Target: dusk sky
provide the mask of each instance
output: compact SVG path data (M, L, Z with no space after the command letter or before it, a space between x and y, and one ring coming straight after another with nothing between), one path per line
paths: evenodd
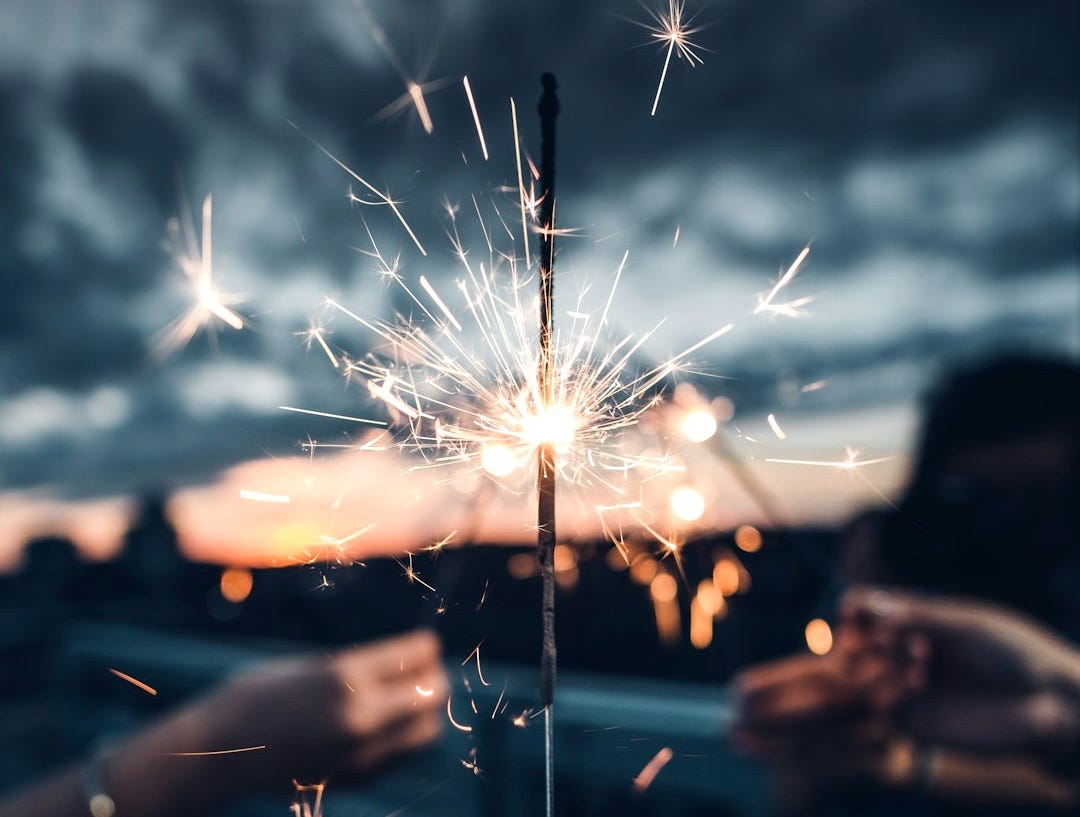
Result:
M951 365L1005 349L1080 354L1078 94L1075 4L1063 2L824 0L808 3L692 2L703 65L673 60L655 117L649 115L665 54L641 26L649 12L636 2L456 2L7 0L0 5L0 430L0 490L103 497L197 484L244 460L295 454L306 436L342 441L352 426L279 412L284 403L363 417L379 410L299 337L331 295L362 315L388 318L403 306L366 255L365 217L384 253L401 253L402 273L450 286L459 271L448 242L445 202L471 210L472 196L513 216L516 183L509 100L518 101L525 150L538 154L538 75L552 70L560 81L558 219L579 232L558 245L561 307L588 281L604 292L625 250L631 253L612 315L618 327L645 329L667 318L645 353L659 360L729 322L734 330L698 353L698 387L736 405L728 433L799 520L834 515L875 499L867 485L843 485L760 462L767 458L838 459L847 443L872 456L898 456L871 478L886 491L896 489L917 423L919 402L934 377ZM196 208L208 193L214 200L214 275L218 287L244 296L236 308L248 323L239 333L223 324L161 361L151 356L157 333L191 305L180 274L164 243L183 196ZM423 258L388 209L349 204L351 180L304 137L315 139L396 200L430 254ZM800 319L753 313L754 305L808 241L812 254L787 292L815 298ZM435 130L427 135L412 105L380 118L405 86L378 38L380 28L411 78L435 82L426 97ZM359 356L371 338L339 319L331 324L333 343ZM485 163L461 83L468 74L491 155ZM772 412L788 434L780 441L765 422Z

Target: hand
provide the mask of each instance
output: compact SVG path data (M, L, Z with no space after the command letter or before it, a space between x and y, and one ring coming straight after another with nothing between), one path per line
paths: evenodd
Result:
M260 789L290 789L293 779L303 783L323 782L332 774L363 775L394 757L432 742L441 730L441 711L447 697L447 682L439 660L439 643L432 633L418 632L343 651L329 657L287 660L263 666L230 683L203 700L184 707L165 720L132 736L105 759L103 780L119 814L128 817L177 817L208 813L235 796ZM79 770L68 770L0 802L0 817L50 817L86 813L87 803ZM226 750L265 747L243 753Z
M861 778L897 786L907 781L913 772L913 754L911 743L895 735L885 711L894 699L887 682L885 662L864 661L854 673L842 657L832 654L820 657L807 655L786 658L742 672L733 683L739 698L739 718L731 737L740 750L783 768L797 769L803 776Z
M313 783L331 775L362 776L395 757L428 744L439 735L448 686L440 661L438 640L429 632L418 632L346 650L328 658L293 659L259 668L230 684L206 704L218 720L214 739L220 747L267 746L241 758L240 778L251 788L287 785L293 779Z
M902 689L907 702L899 714L902 727L919 740L983 751L1031 752L1054 755L1073 749L1080 740L1080 678L1077 651L1035 622L1005 609L977 601L925 597L909 593L871 588L858 588L844 598L838 648L854 666L866 659L891 661L893 683Z

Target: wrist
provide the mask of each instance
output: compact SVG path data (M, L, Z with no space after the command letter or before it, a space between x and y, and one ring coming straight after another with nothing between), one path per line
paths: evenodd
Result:
M215 695L183 709L160 723L135 735L117 747L102 763L102 776L106 792L114 800L118 817L167 817L205 812L237 794L237 783L233 764L220 764L226 768L217 768L213 762L221 758L186 755L181 753L209 751L223 748L219 735L229 716L222 695Z

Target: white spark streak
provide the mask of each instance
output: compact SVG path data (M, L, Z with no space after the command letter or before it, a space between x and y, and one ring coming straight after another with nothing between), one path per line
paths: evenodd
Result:
M463 78L463 83L476 128L485 161L487 161L489 157L484 135L479 116L468 77L466 74Z

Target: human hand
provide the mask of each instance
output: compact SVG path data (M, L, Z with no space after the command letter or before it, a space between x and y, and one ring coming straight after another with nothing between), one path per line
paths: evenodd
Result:
M238 757L237 780L244 788L259 789L289 784L290 780L319 781L333 775L351 777L366 774L389 760L430 743L439 735L448 686L440 661L440 645L433 633L420 631L345 650L329 657L290 659L260 667L234 681L205 703L206 713L214 723L213 740L223 747L263 746L267 748Z
M898 721L904 730L922 741L983 751L1035 752L1040 756L1059 754L1075 748L1080 738L1080 672L1076 650L1043 627L1015 612L979 601L928 597L905 592L859 587L849 592L842 604L838 650L853 667L866 660L891 663L892 684L903 690L899 697L907 702L898 711Z
M912 774L913 754L910 742L896 735L885 712L895 699L884 662L863 661L855 673L839 655L819 656L806 655L790 657L743 671L734 681L739 707L738 719L730 736L738 749L786 770L797 769L803 776L861 778L897 786L907 781Z

